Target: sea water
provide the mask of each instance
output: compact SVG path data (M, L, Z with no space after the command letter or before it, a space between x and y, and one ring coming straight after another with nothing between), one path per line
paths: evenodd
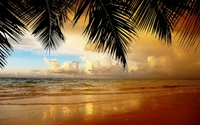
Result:
M53 78L0 78L0 105L50 105L54 104L55 105L68 105L84 103L106 102L107 101L123 100L131 98L135 98L143 96L148 96L177 93L186 92L200 92L200 79L113 79L115 78L109 79L98 79L92 78L94 79L86 78Z

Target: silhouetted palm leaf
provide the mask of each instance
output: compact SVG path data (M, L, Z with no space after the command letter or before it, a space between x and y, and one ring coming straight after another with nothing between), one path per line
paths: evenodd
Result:
M191 0L190 6L188 10L183 16L181 22L182 20L182 24L180 28L178 33L180 33L179 42L180 42L180 46L184 47L186 51L189 51L196 43L196 49L197 49L200 43L200 1L198 0L193 0L192 2Z
M84 12L86 12L86 16L89 16L89 20L86 29L84 30L84 34L89 36L89 41L87 42L95 44L96 48L95 49L100 52L106 52L106 51L111 55L113 56L123 64L123 67L126 67L126 56L130 42L131 42L133 33L135 35L136 35L135 28L131 20L130 15L129 5L125 2L118 0L84 0L86 1L81 1L78 5L77 11L75 15L74 22L75 24Z
M68 18L67 13L73 10L73 5L75 0L33 0L25 0L26 8L26 14L25 19L27 19L25 23L30 24L31 30L33 30L33 34L37 36L38 36L39 40L42 41L42 44L46 50L50 52L50 50L55 49L63 42L64 42L64 36L61 31L62 26L63 28L63 23L68 20Z
M188 8L188 2L185 0L178 1L174 0L147 0L149 1L143 0L135 0L130 2L133 10L133 12L132 14L134 19L137 21L138 27L139 30L144 31L148 33L152 33L153 34L161 40L164 40L167 44L171 44L172 38L172 33L176 25L180 18L185 12Z
M23 36L23 32L22 32L25 28L25 26L21 23L17 17L16 17L19 11L18 9L13 8L13 3L9 0L5 1L1 1L0 4L0 68L3 68L6 64L7 63L6 59L10 54L13 50L12 45L9 43L8 38L10 38L17 42L18 42L19 39L22 34ZM15 6L17 6L16 4Z

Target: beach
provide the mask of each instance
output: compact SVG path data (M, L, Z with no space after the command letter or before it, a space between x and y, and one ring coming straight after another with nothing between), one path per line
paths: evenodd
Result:
M21 81L17 80L6 79L1 80L0 93L0 125L113 125L166 125L200 125L199 115L200 117L200 89L199 80L134 80L130 79L126 80L91 80L79 79L69 81L65 79L60 81L60 80L50 84L49 80L43 81L22 79ZM47 90L43 90L44 88L45 85ZM62 86L60 89L57 85ZM47 89L48 85L50 89Z

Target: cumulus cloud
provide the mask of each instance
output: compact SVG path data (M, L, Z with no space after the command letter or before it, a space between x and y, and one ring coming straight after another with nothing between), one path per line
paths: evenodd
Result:
M52 59L52 60L45 58L44 59L45 63L51 67L47 69L46 70L47 73L51 73L64 74L66 76L72 76L79 75L83 75L83 70L80 69L79 62L75 61L69 62L65 62L61 65L57 60L58 59Z
M83 63L81 65L79 62L75 61L71 61L60 63L59 63L57 59L50 59L44 58L44 62L50 67L42 71L46 73L47 74L52 74L56 75L60 77L100 77L119 77L117 76L123 77L127 75L127 72L116 63L117 62L109 58L109 56L104 56L93 58L95 57L87 57L83 56L85 57L80 57Z
M90 75L99 76L107 76L114 77L119 76L123 77L125 74L125 70L118 65L117 62L111 59L107 56L103 56L99 58L95 58L81 57L81 58L83 61L84 62L83 67L85 71L86 72Z

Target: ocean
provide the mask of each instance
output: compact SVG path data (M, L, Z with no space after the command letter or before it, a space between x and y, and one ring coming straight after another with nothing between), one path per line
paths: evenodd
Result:
M113 79L98 79L92 78L94 79L86 78L63 78L65 79L59 78L0 78L0 105L61 105L68 105L84 103L91 103L111 101L122 100L144 96L150 96L167 94L187 92L200 92L200 79Z

